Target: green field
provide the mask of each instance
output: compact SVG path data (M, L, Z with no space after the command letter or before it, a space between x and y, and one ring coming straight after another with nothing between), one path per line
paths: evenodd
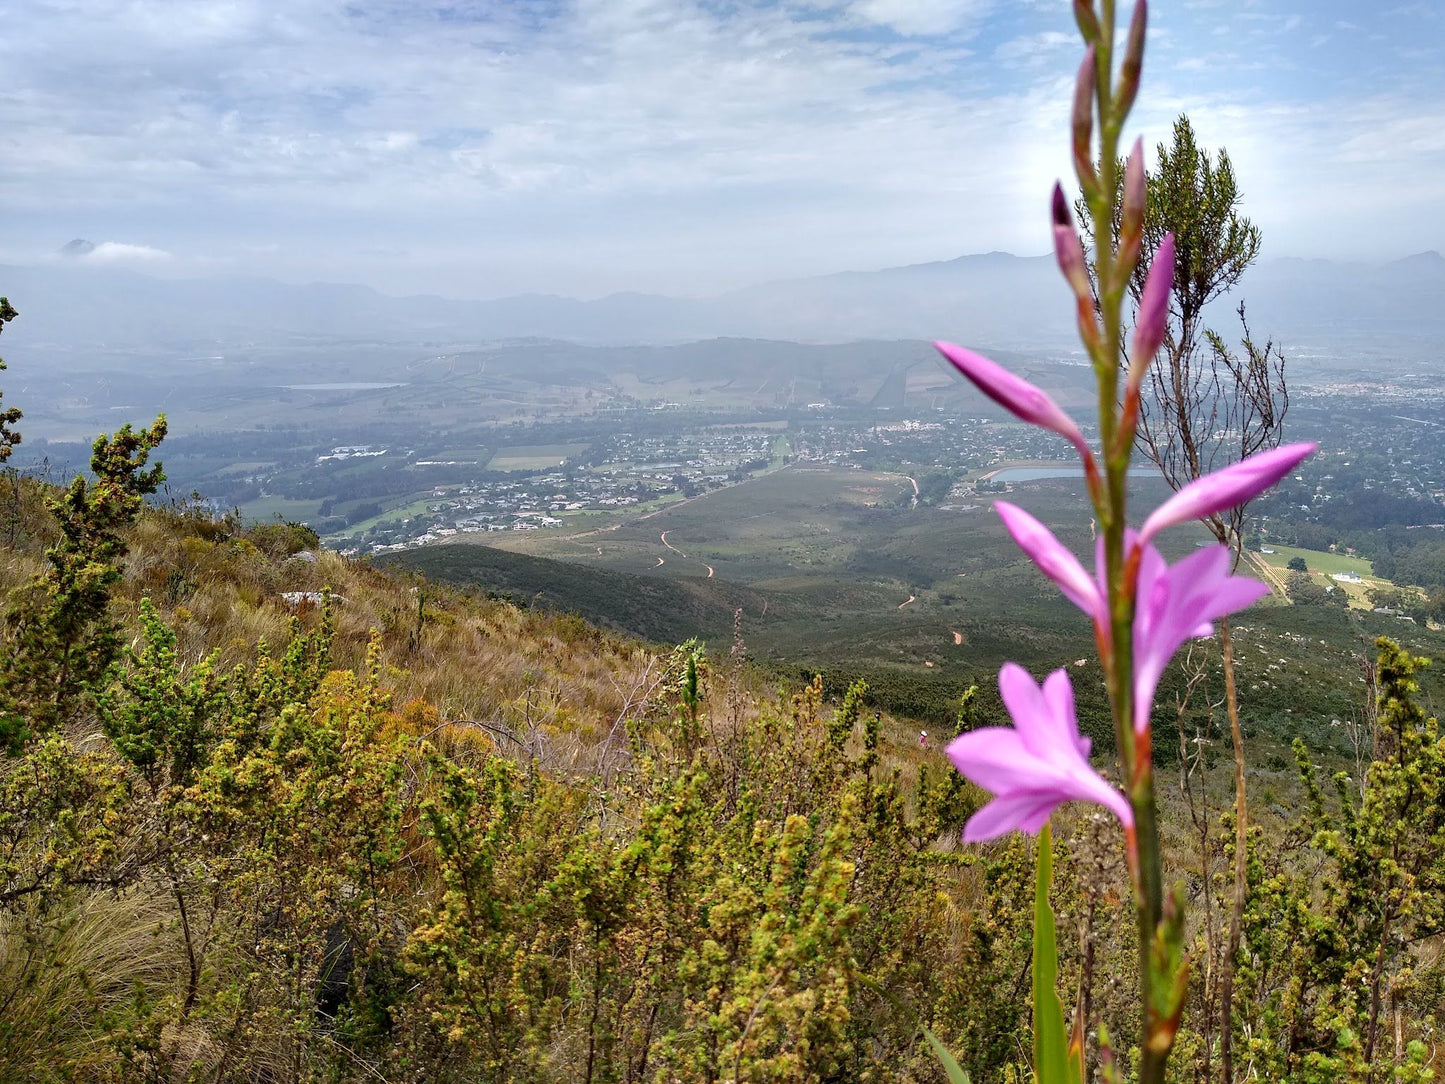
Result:
M542 470L563 465L568 458L586 450L587 444L560 444L556 445L522 446L500 448L487 465L487 469L502 471L527 471Z
M417 456L419 463L432 463L481 465L490 461L492 453L488 447L471 447L446 448Z
M1261 558L1274 567L1284 570L1289 560L1295 557L1304 557L1310 572L1328 575L1353 572L1365 578L1374 578L1370 561L1346 555L1279 545L1269 545L1275 552L1271 554L1260 554Z
M999 664L1013 658L1038 675L1065 666L1074 678L1081 720L1102 741L1109 727L1089 624L1020 553L987 506L964 512L909 507L910 485L901 475L792 465L696 498L645 509L578 517L552 530L488 537L487 545L567 563L565 568L534 563L508 568L464 539L398 558L433 573L507 592L525 590L551 604L655 639L700 635L721 648L731 643L733 612L741 610L742 635L753 657L791 677L819 671L835 692L860 675L889 709L945 726L958 693L974 682L992 697ZM1331 720L1347 718L1361 706L1357 658L1378 634L1389 634L1422 653L1440 655L1445 639L1419 626L1354 610L1284 605L1278 595L1239 616L1236 641L1246 727L1284 748L1296 732L1321 745L1342 740ZM1079 481L1049 480L1017 484L1010 498L1038 516L1076 553L1090 551L1089 508ZM1190 553L1203 534L1178 529L1162 540L1171 561ZM1149 507L1163 496L1139 484L1138 506ZM1178 679L1168 676L1159 703L1168 703ZM1364 564L1341 556L1330 567L1346 570ZM1295 551L1276 546L1279 570Z
M356 523L337 533L335 537L341 539L354 537L373 527L387 523L394 523L428 511L430 505L438 499L429 492L425 494L415 494L405 499L402 504L386 509L376 516Z

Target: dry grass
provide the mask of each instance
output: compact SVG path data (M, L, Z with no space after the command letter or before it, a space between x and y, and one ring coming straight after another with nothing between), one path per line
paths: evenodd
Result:
M167 935L171 914L163 898L138 888L120 895L97 892L74 896L65 910L47 913L42 925L27 910L0 910L0 991L6 992L0 1010L0 1081L45 1081L54 1066L67 1065L82 1073L89 1069L98 1078L115 1055L98 1023L130 1001L139 982L152 989L168 989L185 970L179 943Z
M569 739L583 746L602 741L658 663L656 654L640 645L598 632L568 616L520 610L513 605L391 573L325 551L301 556L265 552L242 535L209 538L207 525L160 513L148 517L135 532L119 599L124 621L133 616L142 597L149 597L178 634L178 646L193 661L216 649L223 669L250 659L260 639L276 647L289 641L293 621L310 630L321 620L320 607L311 602L287 603L284 593L334 593L333 666L354 669L361 667L373 630L380 630L385 681L401 704L417 698L435 707L440 720L475 720Z

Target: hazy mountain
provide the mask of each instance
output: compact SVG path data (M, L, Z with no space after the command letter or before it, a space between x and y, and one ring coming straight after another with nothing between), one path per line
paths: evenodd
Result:
M172 279L72 260L40 267L0 267L0 286L25 317L24 334L32 347L53 346L60 357L74 349L189 351L216 344L282 344L300 339L449 343L539 337L599 344L667 343L726 336L833 342L873 338L947 338L1023 348L1069 350L1076 347L1069 297L1051 258L992 253L933 263L768 283L706 299L682 299L634 293L584 300L545 295L523 295L485 301L389 296L364 286L328 284L291 285L259 278ZM1445 336L1445 257L1428 251L1381 266L1299 259L1269 260L1252 269L1238 295L1247 298L1253 331L1291 343L1399 340L1434 344ZM1214 324L1231 331L1233 296L1218 304Z

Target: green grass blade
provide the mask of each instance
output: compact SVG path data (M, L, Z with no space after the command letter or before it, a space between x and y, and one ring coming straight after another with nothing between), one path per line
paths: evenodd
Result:
M950 1084L971 1084L971 1079L968 1073L960 1067L944 1045L940 1041L928 1028L922 1026L921 1030L944 1068Z
M1033 953L1034 1056L1035 1079L1038 1084L1070 1084L1068 1046L1062 1003L1056 990L1058 968L1055 917L1049 902L1049 893L1052 877L1051 827L1046 823L1039 836Z

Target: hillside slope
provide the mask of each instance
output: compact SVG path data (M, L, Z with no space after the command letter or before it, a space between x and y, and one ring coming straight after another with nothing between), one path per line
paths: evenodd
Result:
M735 611L744 607L754 611L762 607L762 593L718 580L657 578L589 567L552 559L535 557L474 543L451 543L406 551L386 558L384 566L420 573L430 579L473 588L552 611L575 612L593 624L657 643L677 644L692 638L715 640L731 636Z

